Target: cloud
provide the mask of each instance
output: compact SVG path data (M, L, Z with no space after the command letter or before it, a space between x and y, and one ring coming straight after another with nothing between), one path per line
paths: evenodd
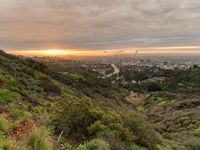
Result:
M58 0L22 0L18 1L14 0L0 0L0 47L7 49L42 49L49 48L82 49L106 49L134 47L160 46L189 45L197 45L200 41L200 0L125 0Z

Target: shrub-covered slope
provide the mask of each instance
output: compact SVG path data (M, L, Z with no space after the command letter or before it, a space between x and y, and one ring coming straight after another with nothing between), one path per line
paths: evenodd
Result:
M142 113L135 111L132 104L125 99L129 91L109 83L109 81L98 79L92 73L86 72L81 72L66 75L56 72L48 67L31 59L21 58L7 54L0 50L0 148L4 150L68 150L72 149L83 150L168 150L176 150L181 149L181 142L173 138L167 138L154 129L152 125L148 122L148 118ZM145 111L154 106L150 105ZM152 118L150 111L148 116Z
M200 98L199 94L200 86L200 67L195 65L187 69L164 70L164 69L154 67L132 72L125 68L121 73L128 77L132 80L140 81L141 82L133 83L129 82L128 84L123 87L127 88L127 89L139 92L140 93L133 94L132 101L136 110L142 113L148 117L148 122L152 124L154 128L166 138L179 142L181 146L181 149L185 149L194 150L200 149L200 140L199 136L200 118L199 116L200 112ZM165 80L160 81L152 80L161 77ZM127 75L130 74L130 76Z

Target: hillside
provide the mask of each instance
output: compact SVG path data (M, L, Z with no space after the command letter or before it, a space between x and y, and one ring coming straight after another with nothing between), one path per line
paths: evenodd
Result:
M198 93L199 87L195 84L198 80L197 76L200 69L196 68L189 70L184 78L178 77L182 81L186 81L187 75L191 77L191 74L195 76L195 80L187 80L187 86L191 85L196 92L190 94L186 94L183 89L190 93L192 88L177 88L169 89L174 82L176 74L168 73L168 88L162 88L153 92L146 89L144 85L134 85L124 86L111 84L109 80L103 79L99 79L95 73L76 66L64 68L58 71L54 68L63 67L58 64L36 62L32 59L13 56L0 51L0 148L3 150L68 150L72 149L77 150L172 150L200 150L200 136L199 132L200 122L199 116L200 110L200 105ZM132 89L136 92L135 96L131 96ZM60 73L68 69L68 74Z

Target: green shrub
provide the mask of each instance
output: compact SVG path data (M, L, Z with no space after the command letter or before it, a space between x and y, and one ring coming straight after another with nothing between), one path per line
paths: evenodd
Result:
M142 113L144 113L145 110L143 106L139 106L135 109L139 112Z
M67 77L77 80L81 79L84 80L84 77L83 76L79 74L75 74L71 73L72 74L68 74Z
M131 147L131 150L147 150L147 149L139 146L135 144L134 143Z
M124 147L124 145L131 145L129 144L133 142L135 136L134 136L133 132L130 131L128 127L125 126L122 120L120 115L118 114L113 110L109 108L106 108L102 109L94 104L91 100L87 99L83 100L77 99L73 99L75 100L62 101L58 102L58 104L54 107L53 111L54 109L53 121L56 128L57 134L58 134L62 131L64 131L64 135L67 136L73 136L78 138L81 140L89 140L95 138L99 138L104 139L109 142L110 145L113 150L116 146L120 147Z
M77 149L78 150L90 150L88 149L86 144L80 144Z
M110 150L110 145L108 143L101 139L94 139L92 140L87 143L86 142L86 147L90 150Z
M12 140L7 139L3 139L5 140L0 141L0 150L14 150L15 148L14 149L14 144Z
M119 115L114 111L110 109L104 109L104 110L99 107L96 106L92 101L88 100L84 100L76 99L77 100L73 100L63 101L57 105L54 109L55 113L54 111L53 121L55 124L56 128L59 134L63 130L65 135L72 135L76 136L78 134L80 138L87 139L94 138L98 136L98 135L105 136L108 132L109 131L114 131L115 135L119 139L125 141L131 141L133 135L129 132L128 128L125 128L121 119L120 115Z
M12 116L15 120L15 121L19 123L22 122L29 120L32 118L32 114L29 112L24 110L16 109L12 109L10 110L11 118Z
M62 150L71 150L72 146L73 145L71 145L67 142L65 141L67 141L64 136L61 136L61 137L59 141L60 146Z
M193 130L195 131L193 131L196 136L200 136L200 127L196 129Z
M52 150L52 145L48 140L48 132L46 128L42 128L38 129L35 129L31 135L29 135L28 140L28 145L34 150Z
M107 128L100 120L97 121L92 124L92 125L87 128L87 129L89 133L89 135L96 135L97 133L101 133L105 131Z
M61 143L63 144L59 144L61 145L61 149L64 150L70 150L72 146L68 143Z
M10 127L10 123L9 122L5 117L1 116L0 117L0 131L8 131Z
M102 134L104 135L99 135L100 138L102 138L109 143L111 149L116 150L122 150L129 149L131 142L123 141L117 136L115 135L119 135L119 132L116 130L107 130L107 131Z
M16 84L15 80L12 76L8 75L0 75L0 87L5 87L9 88L13 86L11 85L15 86Z
M110 150L110 145L108 143L101 139L94 139L88 142L83 143L85 144L80 144L77 149L78 150Z
M123 119L125 123L136 136L135 142L138 146L139 145L143 147L146 147L152 150L156 150L157 148L157 146L156 145L161 143L162 142L158 135L157 134L145 120L141 118L142 117L134 113L123 113L126 115L123 115Z
M172 149L175 150L181 150L179 143L176 142L172 142L169 144Z
M1 130L0 133L0 141L1 141L6 138L5 133L4 134Z
M55 113L54 120L56 126L60 133L63 129L69 130L67 131L64 130L64 133L68 133L70 134L77 133L82 135L83 136L89 136L87 129L89 127L98 120L100 120L101 117L102 119L102 112L98 109L89 101L76 100L74 101L68 101L63 103L56 107L54 109L58 111Z
M43 88L45 92L50 94L57 95L61 95L61 90L54 82L47 78L43 78L40 80L40 84L39 85Z
M43 109L45 108L41 106L37 106L33 108L33 111L35 115L43 115L47 114L46 109Z
M5 104L11 102L15 100L19 100L20 99L20 95L14 92L8 91L10 90L2 89L0 91L0 102L1 104Z
M195 138L194 136L194 138L190 138L185 141L184 144L185 146L186 144L187 149L190 150L199 150L200 149L200 145L199 138Z

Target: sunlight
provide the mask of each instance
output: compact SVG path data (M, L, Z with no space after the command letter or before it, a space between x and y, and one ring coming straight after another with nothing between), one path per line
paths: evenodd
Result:
M66 55L67 53L67 51L65 50L43 50L39 51L36 51L42 55L58 55L58 56L62 55Z
M57 49L31 50L9 50L8 53L18 55L31 56L29 57L35 56L37 56L42 57L40 56L49 57L78 57L90 57L109 56L115 56L116 54L121 55L132 55L136 50L139 51L139 55L154 55L152 54L159 55L178 55L195 54L200 54L200 50L199 52L200 46L196 45L198 46L184 46L158 47L142 47L136 48L124 49L112 50L114 49L106 50L86 50L68 49Z
M27 50L15 51L11 51L12 54L22 55L29 56L64 56L69 54L69 51L67 50L51 49L53 50Z

